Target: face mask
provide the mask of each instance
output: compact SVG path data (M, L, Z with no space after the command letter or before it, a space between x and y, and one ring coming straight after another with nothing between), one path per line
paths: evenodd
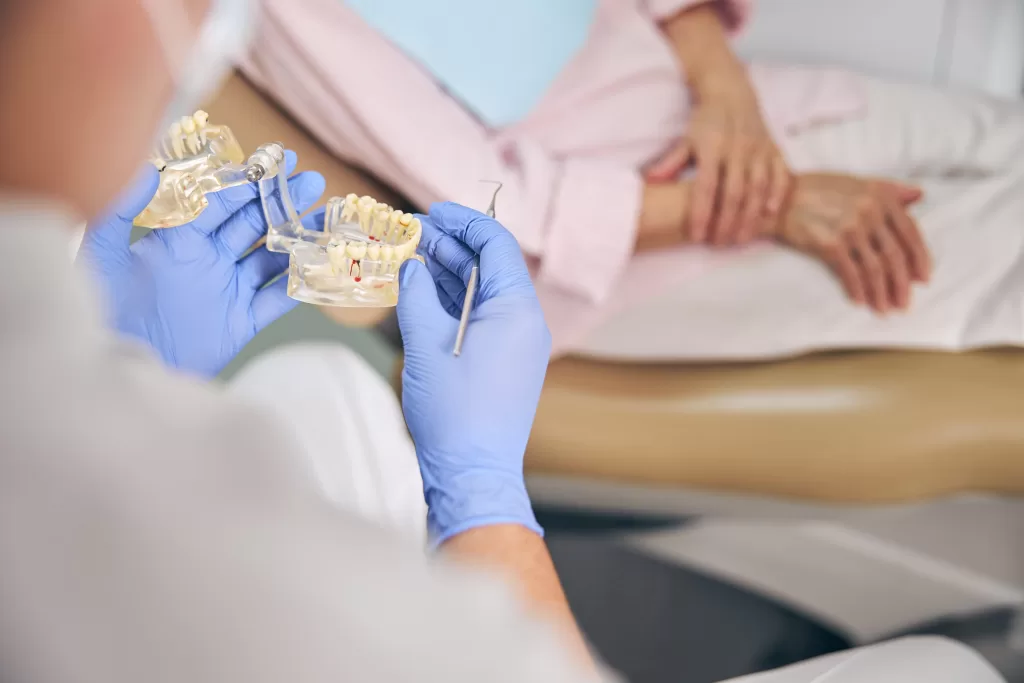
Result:
M176 92L159 129L162 134L170 123L185 115L189 115L218 89L235 64L244 54L255 28L255 3L251 0L211 0L212 4L196 36L181 0L139 0L149 16L174 81Z

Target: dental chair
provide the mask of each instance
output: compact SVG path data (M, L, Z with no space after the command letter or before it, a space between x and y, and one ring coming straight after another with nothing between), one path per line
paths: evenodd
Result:
M773 598L836 628L856 643L868 642L939 619L1021 607L1024 602L1024 501L1016 497L1024 492L1024 350L996 350L966 354L892 352L825 354L781 362L735 366L624 366L570 358L552 364L527 454L531 491L536 504L695 520L676 527L626 533L623 541L648 553L727 580Z
M1019 612L1024 601L1024 391L1024 351L1007 349L957 354L900 352L826 353L779 362L721 365L624 365L576 357L552 363L526 459L532 495L537 504L694 520L674 528L624 533L623 541L650 554L732 581L826 622L859 644L941 620L995 612ZM834 0L762 0L750 29L736 45L743 56L838 64L904 80L978 89L1000 96L1019 96L1024 78L1024 4L999 0L916 0L895 6L880 0L852 4Z

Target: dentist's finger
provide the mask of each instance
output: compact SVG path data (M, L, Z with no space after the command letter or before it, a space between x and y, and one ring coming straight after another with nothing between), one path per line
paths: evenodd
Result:
M495 220L485 215L462 206L450 203L432 205L429 221L442 232L454 238L479 255L481 297L519 295L536 296L524 257L518 243L511 233ZM465 261L457 264L443 264L449 267L453 265L461 269L458 274L468 283L468 274L465 270ZM425 231L427 221L423 221Z

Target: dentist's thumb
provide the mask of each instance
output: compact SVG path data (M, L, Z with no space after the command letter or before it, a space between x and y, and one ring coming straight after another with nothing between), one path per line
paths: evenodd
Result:
M86 237L86 242L97 240L109 246L127 247L129 242L134 219L146 208L155 195L160 181L160 174L153 165L147 163L136 175L131 183L101 216L90 222Z

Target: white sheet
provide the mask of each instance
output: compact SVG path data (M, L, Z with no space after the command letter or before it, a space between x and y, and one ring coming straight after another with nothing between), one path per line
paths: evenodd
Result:
M943 93L919 87L875 83L871 86L869 115L863 120L808 132L784 142L795 169L842 170L865 175L912 178L926 190L926 198L915 212L934 257L935 271L931 284L915 288L911 311L883 318L849 303L834 277L818 262L781 246L759 246L738 252L719 266L677 288L637 303L600 326L576 352L589 356L619 360L729 360L773 358L817 350L896 347L955 351L995 345L1024 345L1024 105Z

